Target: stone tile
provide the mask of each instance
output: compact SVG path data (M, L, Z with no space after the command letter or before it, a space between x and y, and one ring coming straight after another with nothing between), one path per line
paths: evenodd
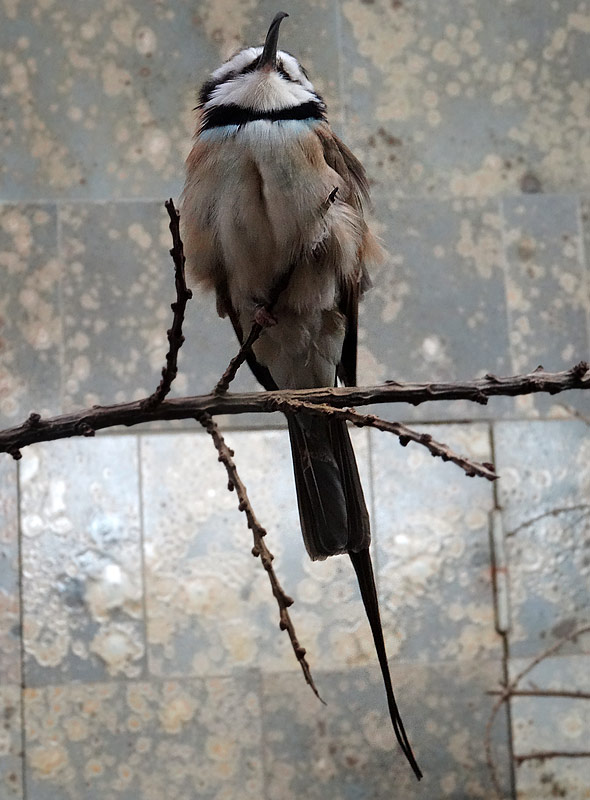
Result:
M21 703L20 687L15 685L0 685L0 717L2 724L0 728L0 795L7 800L23 800L22 773Z
M143 612L137 447L136 438L105 436L92 440L70 440L27 448L21 462L21 500L25 661L25 682L31 686L74 680L93 681L115 676L138 677L143 671L145 650Z
M67 409L101 403L121 402L146 396L157 387L168 346L166 332L172 321L171 303L175 299L172 261L168 251L171 245L167 213L160 203L131 202L118 204L80 204L62 209L62 234L67 276L64 288L64 319L65 341L64 402ZM184 329L186 341L179 355L179 372L173 387L173 394L196 394L210 391L239 347L230 323L217 317L214 296L199 291L187 305ZM235 390L255 389L257 383L245 367L236 378ZM237 426L250 424L252 420L238 415L231 420ZM266 423L262 415L250 415L258 425Z
M195 128L195 91L211 71L240 46L260 43L277 8L270 2L241 4L206 0L196 5L185 1L147 6L139 0L117 0L107 4L38 5L28 14L19 13L15 5L5 6L0 37L4 111L0 126L4 149L0 178L2 198L29 199L33 197L95 199L178 196L183 180L183 164ZM335 16L335 0L284 3L293 18L281 41L287 49L301 55L329 97L336 93L338 76Z
M60 313L60 285L62 270L57 254L57 228L55 207L36 205L5 205L0 208L0 273L2 290L0 294L0 428L18 425L32 411L46 414L59 412L62 332Z
M590 170L585 155L589 114L586 99L590 85L587 68L588 15L586 6L575 0L543 5L542 14L536 0L496 4L454 0L377 3L346 0L342 3L347 138L366 164L373 179L394 195L488 196L509 192L572 192L590 186Z
M5 454L0 460L0 684L19 684L21 679L21 655L19 585L17 493L17 465Z
M383 237L388 254L387 261L373 273L374 286L362 303L359 340L359 380L362 385L389 380L450 380L469 379L490 372L505 374L510 370L500 214L496 201L456 200L452 203L429 200L391 200L380 190L375 196L378 223L375 230ZM381 407L378 412L394 418L432 420L498 416L512 407L510 402L497 398L484 407L465 401L449 403L427 403L415 409L403 406Z
M397 745L386 713L380 676L374 668L322 675L327 706L322 706L303 683L291 675L266 675L264 688L263 723L268 800L282 800L304 797L314 800L326 798L370 798L374 800L390 800L393 795L409 799L443 797L447 800L494 797L483 746L485 729L492 703L485 691L499 679L498 663L480 662L457 664L395 664L392 675L406 729L424 774L423 780L418 784ZM506 799L508 795L507 763L508 739L506 719L501 712L493 729L492 746Z
M252 536L238 510L236 495L227 491L227 478L210 441L203 435L172 434L142 437L142 476L145 529L146 586L150 672L157 675L199 675L227 673L238 667L256 666L265 671L299 670L286 634L278 631L278 610L265 573L259 561L251 556ZM373 644L348 557L338 557L311 563L304 549L299 527L288 438L285 432L232 432L227 437L257 516L268 532L267 544L276 557L274 566L286 592L296 600L291 612L300 641L307 650L312 670L349 667L374 662ZM370 503L366 432L354 430L358 460Z
M581 258L578 199L573 197L536 196L517 198L506 198L503 202L507 264L507 292L512 360L515 373L528 372L540 364L552 371L568 368L579 361L589 359L588 316L590 305L586 273ZM563 402L590 413L590 395L585 392L571 392L561 396L531 395L515 399L516 408L530 414L550 414L563 416Z
M513 656L533 656L576 628L590 624L590 601L588 596L590 525L590 507L588 500L590 489L590 429L581 421L498 422L494 429L494 446L497 468L501 476L497 486L506 537L509 568L512 627L510 634L510 651ZM590 652L590 635L568 645L565 652Z
M562 751L587 751L590 738L590 704L584 700L559 697L516 697L511 700L513 742L515 755L523 755L535 752ZM516 767L517 800L546 800L557 797L582 798L587 791L590 781L590 758L560 758L540 760L527 760ZM534 689L590 692L590 686L587 656L579 655L548 657L526 675L519 684L520 689ZM531 663L523 659L514 659L510 661L511 680Z
M493 486L483 479L469 479L454 465L433 459L426 449L412 443L404 450L393 440L375 432L372 436L372 458L374 489L376 554L383 623L390 657L423 661L442 660L465 660L501 657L501 640L495 631L489 541L489 514L493 506ZM489 431L485 425L425 426L424 430L461 453L481 461L491 461Z
M107 797L125 800L158 800L163 797L173 800L190 797L239 799L260 798L262 789L260 754L260 715L256 679L250 675L246 678L211 678L205 681L163 682L123 682L86 685L53 686L25 691L28 798L32 800L78 800L81 790L87 800Z

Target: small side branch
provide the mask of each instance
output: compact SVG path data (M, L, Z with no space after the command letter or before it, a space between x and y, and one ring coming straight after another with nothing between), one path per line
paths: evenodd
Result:
M555 758L590 758L590 751L539 751L518 755L514 755L514 760L517 765L520 765L526 761L533 760L545 760Z
M169 392L178 370L177 365L178 353L185 340L182 330L186 305L192 297L192 291L187 288L185 276L185 258L183 244L180 234L180 216L171 198L165 204L170 220L169 227L174 245L170 251L174 264L176 301L170 305L173 312L173 320L171 328L167 330L169 349L166 355L166 363L162 370L162 376L158 386L153 394L141 401L141 407L145 410L153 409L161 403Z
M195 416L211 437L218 453L218 460L224 464L228 477L228 490L236 491L239 503L239 510L246 514L248 527L252 530L254 542L252 553L255 557L259 557L268 576L271 584L273 594L279 607L280 620L279 625L281 629L287 631L296 657L300 665L306 680L318 698L321 699L312 677L309 665L306 659L306 650L299 643L294 626L287 609L295 602L284 591L273 568L273 555L268 548L265 542L266 530L259 522L250 503L246 488L239 475L233 458L234 454L225 441L216 424L209 414L202 412Z
M225 393L234 379L241 365L245 362L252 347L259 337L263 329L261 324L254 322L247 338L240 348L237 354L231 360L226 369L213 390L213 395L220 395Z
M351 409L340 409L326 405L318 405L297 400L284 400L276 402L276 409L285 413L291 413L303 410L307 413L335 417L347 420L358 427L370 427L382 431L391 433L398 437L401 445L405 447L411 441L419 444L427 448L433 457L439 457L444 461L449 461L460 467L468 477L480 476L492 482L498 478L491 463L480 463L456 454L448 445L438 442L429 434L416 431L402 423L386 421L374 415L367 415L361 414Z
M493 707L486 728L484 742L487 762L494 787L498 797L503 797L499 782L491 745L491 739L493 723L503 703L508 702L514 696L522 696L555 697L559 696L586 699L586 694L567 690L562 693L550 690L536 689L530 691L518 689L522 679L544 660L558 652L567 642L574 640L590 631L590 626L584 626L565 636L535 657L513 680L497 692L498 698ZM590 753L573 751L541 751L540 752L513 756L517 766L527 760L554 758L559 757L573 758L590 757ZM489 692L489 694L496 694L496 692Z
M213 395L220 395L226 392L241 366L246 360L254 344L259 338L265 327L260 321L254 320L249 335L241 346L237 354L233 357L213 391ZM266 318L271 320L273 311L283 291L287 288L297 263L293 262L285 273L277 280L270 293L268 302L260 309L263 313L259 315L261 319Z

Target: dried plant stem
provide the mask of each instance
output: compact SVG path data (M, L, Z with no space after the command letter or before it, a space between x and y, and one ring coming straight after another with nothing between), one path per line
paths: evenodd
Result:
M218 459L225 467L228 477L228 489L236 491L239 503L239 510L245 513L248 525L252 532L254 541L252 552L255 557L260 557L261 561L270 581L273 594L276 599L279 609L280 620L279 624L281 629L287 631L296 657L300 665L306 680L318 698L321 699L312 677L309 665L306 659L306 650L299 643L288 609L295 602L284 591L273 568L273 555L268 548L265 542L266 531L257 518L249 500L246 488L238 473L233 457L234 453L227 445L218 427L210 415L205 412L200 412L195 417L210 435L218 453Z

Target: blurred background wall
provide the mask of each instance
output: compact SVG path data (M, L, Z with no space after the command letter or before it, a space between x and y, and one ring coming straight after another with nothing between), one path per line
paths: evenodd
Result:
M513 761L513 756L537 750L587 750L590 719L580 700L517 697L497 716L490 735L500 793L493 786L483 746L493 698L485 693L526 666L535 655L588 621L590 444L588 396L581 394L493 400L485 407L460 403L380 408L385 417L412 421L479 460L494 460L502 478L494 485L467 479L455 468L377 432L355 431L358 456L373 514L374 549L386 634L402 711L426 778L416 785L393 740L368 628L347 559L309 564L298 529L288 447L280 419L235 417L224 424L287 592L295 598L294 620L327 708L306 688L285 635L278 630L277 610L261 566L250 554L251 539L209 440L190 422L30 447L17 465L5 456L0 466L0 797L22 800L300 798L583 798L590 782L590 760ZM282 46L300 58L327 102L332 125L369 169L374 203L372 220L390 253L362 307L359 382L463 378L567 367L589 355L590 6L581 0L302 0L283 3ZM0 425L16 425L32 410L46 414L144 396L156 385L164 358L173 286L164 198L179 196L194 123L195 88L238 46L260 43L277 6L265 0L36 0L2 0L0 12ZM211 297L191 301L175 394L208 391L236 348L229 325L215 316ZM587 689L589 638L581 636L536 668L529 678L545 687ZM491 560L506 550L509 590L494 591ZM244 372L237 386L255 385Z

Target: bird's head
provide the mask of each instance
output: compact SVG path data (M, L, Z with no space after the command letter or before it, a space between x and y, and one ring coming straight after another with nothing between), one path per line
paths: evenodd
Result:
M316 103L323 113L325 109L322 99L316 92L305 71L294 56L278 49L279 28L284 18L288 16L285 12L278 12L271 23L263 46L246 48L236 53L213 73L200 90L198 107L205 115L213 109L225 106L258 112L278 111L308 103Z

